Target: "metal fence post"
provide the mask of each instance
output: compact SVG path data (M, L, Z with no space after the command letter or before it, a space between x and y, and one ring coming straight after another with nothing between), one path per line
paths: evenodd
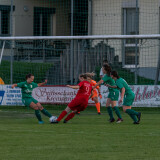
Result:
M137 79L138 67L137 69L138 61L138 41L139 40L135 39L135 84L137 84ZM139 17L138 12L138 0L136 0L136 17L135 15L136 19L135 21L136 23L136 36L138 33L138 15Z
M14 54L13 45L13 41L11 41L11 60L10 58L11 61L10 68L11 66L10 71L10 82L12 85L13 81L13 58ZM10 35L13 36L13 0L11 0L11 5L10 18Z
M70 54L70 79L72 85L73 83L73 40L71 40ZM73 36L73 20L74 16L73 18L74 10L74 5L73 0L71 0L71 36Z

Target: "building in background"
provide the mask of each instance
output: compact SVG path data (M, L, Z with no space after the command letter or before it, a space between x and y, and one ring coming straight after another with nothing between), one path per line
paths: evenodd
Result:
M83 0L0 0L0 36L65 36L76 35L74 36L83 35L122 35L153 34L159 34L160 28L160 17L159 13L160 5L160 0ZM141 39L136 41L135 39L119 40L109 40L104 39L100 40L86 40L74 41L74 48L71 47L71 41L62 40L58 41L16 41L12 46L14 50L14 60L19 61L35 61L33 62L57 61L58 65L61 64L62 70L71 67L70 56L72 50L74 57L73 59L74 77L77 77L77 72L94 71L97 66L101 66L104 58L107 58L111 65L115 65L120 64L120 67L129 69L134 72L136 67L138 70L138 74L145 77L146 75L150 78L155 76L159 53L159 40L151 40ZM10 52L11 44L6 42L4 53L7 59L10 59ZM11 2L13 2L13 10L11 10ZM73 17L72 14L72 8L73 10ZM69 68L66 72L69 72ZM151 72L148 74L145 72Z

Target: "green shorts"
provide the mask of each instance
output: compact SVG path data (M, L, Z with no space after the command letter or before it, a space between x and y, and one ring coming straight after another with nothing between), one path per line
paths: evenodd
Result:
M116 91L110 91L108 95L108 98L110 98L112 102L113 101L118 101L119 95L119 91L118 90Z
M29 107L31 103L32 102L36 104L39 102L33 98L22 98L22 101L25 106Z
M127 94L129 95L125 95L123 101L123 105L126 106L132 106L132 105L134 101L135 95L133 94Z

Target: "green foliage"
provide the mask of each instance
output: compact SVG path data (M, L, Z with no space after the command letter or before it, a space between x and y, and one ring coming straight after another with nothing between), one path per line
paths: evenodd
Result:
M50 159L61 160L65 159L66 160L102 160L106 159L113 160L117 160L121 159L126 160L135 160L139 159L144 160L152 160L150 159L158 160L160 156L159 148L160 134L159 126L160 116L160 108L153 109L149 108L142 109L142 117L141 124L137 125L133 125L130 117L121 111L124 121L119 124L114 123L110 124L108 121L109 117L106 111L106 107L101 109L103 115L96 115L96 107L88 107L85 111L80 113L80 115L76 115L71 121L66 124L63 123L63 121L58 124L49 124L48 118L43 116L44 123L43 125L39 125L35 117L33 110L22 107L9 107L1 106L0 117L0 151L1 159L26 160L45 160ZM62 107L58 106L45 106L52 114L56 114L58 116L65 107ZM141 110L141 108L136 108L136 110Z
M22 82L20 81L25 81L25 78L26 74L31 73L35 76L35 82L38 82L36 83L43 81L45 79L47 71L54 65L50 63L31 63L23 62L13 62L13 83ZM2 61L1 65L0 66L0 75L6 84L10 84L10 62L8 61Z

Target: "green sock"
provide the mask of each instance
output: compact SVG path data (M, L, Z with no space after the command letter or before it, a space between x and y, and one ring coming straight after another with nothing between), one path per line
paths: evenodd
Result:
M135 111L131 109L127 109L126 112L128 115L129 113L129 116L134 120L132 121L137 122L138 121L136 116L135 113L136 111ZM137 112L137 113L138 113L139 112Z
M50 118L51 117L53 116L45 109L44 109L40 111L42 112L42 113Z
M139 113L131 109L127 109L126 112L133 115L138 115Z
M41 115L39 110L35 110L35 114L38 120L38 121L42 121Z
M110 117L110 119L111 119L115 118L113 116L113 112L111 107L109 105L107 108L108 113Z
M118 118L122 119L119 109L116 105L114 108L114 110L115 112L118 117Z

